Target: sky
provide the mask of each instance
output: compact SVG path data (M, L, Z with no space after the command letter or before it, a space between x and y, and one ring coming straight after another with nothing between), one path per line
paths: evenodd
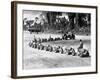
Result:
M41 13L42 15L42 11L38 11L28 10L24 10L23 13L23 18L27 18L29 20L34 20L36 18L34 17L39 17L40 15Z

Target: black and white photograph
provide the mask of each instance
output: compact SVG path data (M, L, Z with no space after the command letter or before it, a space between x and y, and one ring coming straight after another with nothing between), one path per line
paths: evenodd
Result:
M53 75L72 74L79 74L92 73L96 73L97 71L97 16L96 11L97 13L97 9L95 6L91 6L71 5L51 4L47 3L49 4L43 3L45 4L39 3L34 3L28 2L30 3L24 2L26 3L18 2L20 3L16 3L15 10L16 12L15 17L13 22L16 23L14 30L15 31L14 35L17 36L13 39L17 43L14 43L16 48L14 54L11 55L16 56L12 59L16 61L13 63L16 67L14 69L16 73L16 76L43 76L48 75L46 76Z
M23 49L23 69L28 69L47 68L61 68L66 67L64 68L71 67L76 67L87 66L91 66L91 14L87 13L79 13L61 12L42 11L27 10L23 10Z

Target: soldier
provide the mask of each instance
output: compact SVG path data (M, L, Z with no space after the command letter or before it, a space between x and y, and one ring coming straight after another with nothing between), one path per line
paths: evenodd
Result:
M78 52L80 52L81 49L82 51L83 47L83 42L80 38L80 44L78 48Z
M34 42L37 43L37 40L34 34Z
M78 49L82 49L83 47L83 42L80 38L80 44L78 48Z

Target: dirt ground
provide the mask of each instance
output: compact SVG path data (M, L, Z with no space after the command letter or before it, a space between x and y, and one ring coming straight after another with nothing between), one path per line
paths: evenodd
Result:
M38 69L47 68L60 68L67 67L65 68L70 67L79 67L90 66L91 64L91 57L83 58L78 57L80 56L74 56L63 54L51 52L46 51L42 50L35 49L28 46L28 43L33 39L34 35L38 38L38 37L45 38L49 38L50 34L46 34L40 33L41 34L32 33L34 34L29 34L29 32L23 32L23 41L24 39L23 43L24 41L23 45L24 43L23 54L23 69L36 69L40 68ZM51 46L59 45L63 47L68 47L66 48L72 47L76 50L79 45L79 40L82 39L84 44L84 48L88 49L91 54L91 49L90 45L91 47L90 43L91 44L90 40L90 36L77 35L75 40L67 40L55 41L44 43L42 43L46 45L47 44L53 45ZM61 37L61 35L57 34L51 34L51 37L59 37L57 36Z

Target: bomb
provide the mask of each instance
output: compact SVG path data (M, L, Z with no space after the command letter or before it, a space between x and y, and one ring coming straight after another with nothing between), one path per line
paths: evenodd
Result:
M44 41L45 42L49 41L45 38Z
M37 48L38 47L36 43L34 44L34 48Z
M40 50L44 50L44 46L41 44L40 46Z
M49 51L52 52L53 51L53 47L51 46L50 45Z
M59 48L58 48L60 53L63 54L64 52L63 48L59 46Z
M53 47L49 45L48 44L48 49L51 53L53 51Z
M76 54L75 50L73 49L75 48L70 47L72 48L68 49L68 55L72 55L75 56Z
M40 49L41 44L37 44L37 48Z
M83 57L89 57L90 55L89 56L89 51L86 49L82 49L84 48L78 50L78 56Z
M59 53L59 51L58 47L54 47L54 51L55 53Z
M44 50L49 51L48 46L44 46Z
M68 55L68 50L65 46L64 51L64 53Z

